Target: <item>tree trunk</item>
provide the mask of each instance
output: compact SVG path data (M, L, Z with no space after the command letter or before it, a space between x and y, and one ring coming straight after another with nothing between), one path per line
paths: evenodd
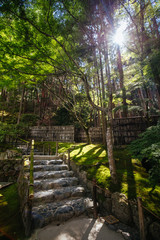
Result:
M106 136L107 144L107 148L108 156L109 166L111 177L113 183L116 184L117 182L116 166L113 154L113 125L112 106L112 86L111 81L110 68L108 56L108 49L106 45L106 52L105 56L106 64L106 72L108 80L108 93L109 97L108 108L108 115L107 132Z
M143 110L144 116L146 115L146 106L144 98L143 93L141 88L138 88L138 92L139 98L140 99Z
M159 93L160 91L158 91L158 87L160 86L157 86L156 93L158 106L160 110L160 94Z
M100 48L99 50L100 66L101 78L102 94L102 104L101 106L105 108L106 107L104 102L105 100L105 90L104 83L103 68L101 55ZM102 113L102 129L103 141L103 145L106 146L106 130L107 132L106 126L107 122L106 124L106 115L103 111Z
M109 167L112 181L116 184L117 182L116 168L115 161L113 155L113 143L112 128L111 121L108 120L107 129L106 140L107 138L107 151L108 155Z
M97 61L96 56L96 52L94 55L94 64L96 71L95 75L96 79L96 89L98 103L97 101L98 106L100 103L101 105L101 99L102 101L101 97L100 84L100 78L99 74ZM100 128L101 122L101 120L100 111L97 111L98 117L97 124Z
M87 144L91 144L91 138L89 132L89 128L87 128L83 127L84 130L86 134L87 140Z
M25 87L23 87L22 91L20 104L18 117L17 122L17 126L20 122L20 120L22 112L23 103L24 99Z
M123 117L127 117L128 111L126 99L126 90L124 84L124 76L122 62L120 48L118 44L117 51L117 62L119 74L120 80L120 87L122 90L123 111L122 115Z

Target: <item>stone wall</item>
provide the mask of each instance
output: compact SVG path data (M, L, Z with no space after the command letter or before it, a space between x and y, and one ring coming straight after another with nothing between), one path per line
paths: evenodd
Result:
M31 225L32 223L31 218L32 200L29 199L29 166L30 168L29 161L29 156L23 156L22 163L23 161L23 166L18 178L17 183L18 181L18 190L20 201L20 209L23 223L25 231L25 234L27 237L30 236L31 230Z
M17 182L19 198L20 200L20 209L23 223L25 230L25 236L29 236L31 232L31 223L32 225L31 218L31 213L32 203L29 199L28 197L29 187L29 156L23 156L18 152L15 150L8 150L5 152L0 153L0 182Z
M127 196L125 194L119 193L118 192L112 193L108 190L104 191L103 189L99 188L97 188L97 200L99 204L99 209L103 214L108 215L112 214L113 215L123 224L119 224L118 229L120 225L122 228L122 232L123 234L123 230L125 234L125 229L129 230L130 233L127 233L133 236L130 238L124 238L126 239L139 239L139 220L138 211L137 201L135 200L128 200ZM148 238L146 239L159 240L160 232L160 221L159 221L152 215L147 211L144 211L144 216L145 234ZM93 191L93 183L89 180L87 179L87 175L85 171L81 171L81 167L76 165L73 161L72 162L71 160L70 165L72 169L80 180L81 184L91 192ZM110 227L114 229L116 229L116 224L115 224ZM136 238L135 233L138 233L137 237ZM136 228L137 230L138 232L136 232ZM135 231L132 230L135 229ZM129 227L124 227L127 226Z
M74 130L74 126L35 126L31 128L31 137L38 141L51 141L68 142L74 142L74 134L75 136Z
M7 150L6 152L0 153L0 182L17 182L17 180L21 170L22 170L22 158L18 152L14 150Z

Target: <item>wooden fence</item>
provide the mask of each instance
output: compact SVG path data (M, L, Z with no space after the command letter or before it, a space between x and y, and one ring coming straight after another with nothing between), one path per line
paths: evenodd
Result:
M139 134L145 131L147 127L151 126L152 125L156 125L159 118L159 116L153 116L149 119L148 119L144 117L134 117L130 118L114 119L113 122L113 126L114 144L117 145L124 145L128 144L137 138ZM49 141L70 142L86 142L87 140L86 134L85 134L84 130L75 128L74 126L36 126L31 128L31 137L39 141ZM90 136L93 143L102 143L102 128L100 127L92 127L89 131Z

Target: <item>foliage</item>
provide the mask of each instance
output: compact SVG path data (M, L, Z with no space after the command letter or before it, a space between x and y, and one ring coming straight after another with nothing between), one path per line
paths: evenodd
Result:
M145 132L140 135L139 139L136 140L131 143L129 148L132 155L133 156L139 159L140 161L145 162L148 164L149 176L150 181L154 190L155 187L157 183L158 185L160 181L160 122L155 126L149 127Z
M29 126L33 126L37 125L37 120L40 118L35 114L23 114L21 117L21 121L24 125L25 124Z
M54 124L52 125L60 125L58 126L65 125L69 125L73 124L73 119L71 115L67 110L68 109L66 109L62 107L61 107L59 108L58 108L56 112L55 113L55 114L52 119Z
M9 124L0 122L0 141L1 143L5 143L6 141L11 142L18 140L20 138L27 138L29 134L29 130L27 125L23 124L15 125L17 124Z
M17 186L16 184L12 184L12 185L2 189L0 189L0 223L1 229L0 229L3 234L3 239L19 239L20 240L25 239L24 232L24 228L22 223L20 211L19 212L20 206L18 192Z

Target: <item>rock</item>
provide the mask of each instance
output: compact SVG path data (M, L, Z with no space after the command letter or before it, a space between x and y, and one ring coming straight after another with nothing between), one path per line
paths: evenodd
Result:
M4 164L3 171L6 172L9 170L9 167L10 169L9 165L6 164L5 166Z
M7 158L7 153L6 152L2 152L1 154L0 152L0 160L6 160Z
M122 234L125 240L131 240L131 237L129 233L127 232L122 232Z
M15 164L14 169L17 171L19 171L21 167L19 164Z
M85 183L87 183L87 172L83 171L81 171L79 176L81 180Z
M131 201L129 201L132 214L132 219L135 226L139 229L139 221L138 210L137 201L129 200Z
M103 207L107 210L108 214L111 214L112 205L112 201L111 198L106 198L104 202L103 203Z
M17 150L8 150L6 151L7 157L7 159L12 159L21 155Z
M92 193L93 189L93 183L92 182L88 180L86 186L87 184L87 187Z
M130 202L130 204L132 215L133 222L137 229L139 229L139 221L138 208L136 199L134 202L133 200L128 202ZM145 216L145 213L144 215L144 221L145 233L146 237L148 235L149 225L150 225L152 221L150 217L149 216Z
M159 240L160 238L160 223L156 222L153 222L149 227L149 233L151 237L150 238L150 239L155 240Z
M121 193L115 192L117 193L113 193L111 197L112 201L112 211L115 216L122 222L126 224L132 223L131 222L131 213L128 199L127 199L126 195L125 195Z

